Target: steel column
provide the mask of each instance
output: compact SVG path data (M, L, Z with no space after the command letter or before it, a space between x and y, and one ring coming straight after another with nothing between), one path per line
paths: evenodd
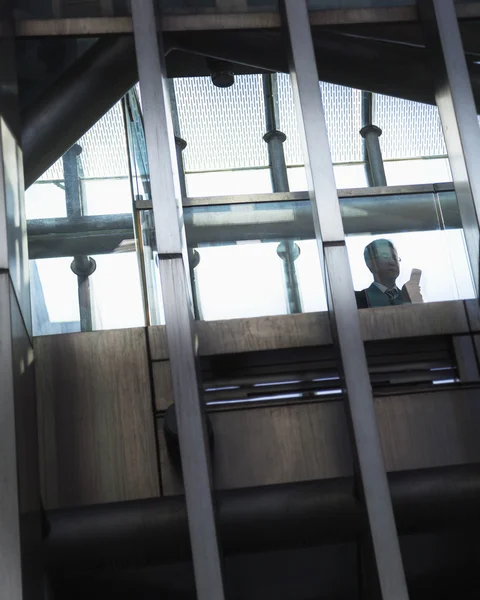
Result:
M453 0L419 0L418 5L421 23L434 74L435 96L440 116L461 217L477 295L479 291L479 226L480 204L480 172L478 166L480 154L480 131L476 107Z
M83 215L83 201L80 181L78 169L78 157L82 151L80 144L74 144L62 157L64 175L66 207L67 211L67 218L81 218ZM75 255L71 264L71 269L77 276L80 321L81 331L92 331L92 316L89 275L93 274L96 268L96 264L94 260L86 255Z
M366 358L360 327L329 147L306 0L283 0L283 11L289 33L291 49L290 69L299 124L304 143L304 155L318 246L324 272L334 337L339 345L347 393L348 409L361 484L367 513L380 589L384 600L406 600L408 593L378 431Z
M365 163L365 168L367 177L368 185L374 187L382 187L387 185L382 154L380 146L379 139L382 133L381 129L373 124L373 106L374 98L373 93L362 91L362 129L359 131L363 139L363 156Z
M142 99L150 172L159 265L166 322L167 336L174 392L191 545L198 600L223 600L224 595L221 563L211 487L209 456L203 403L201 399L197 377L191 298L188 286L188 265L181 210L181 194L177 167L173 126L169 109L169 95L162 38L161 33L157 38L157 24L152 0L136 0L132 5L133 24Z
M262 75L265 109L266 133L263 139L267 143L269 158L272 187L274 192L289 192L287 169L283 145L286 139L285 134L279 130L279 114L277 80L277 74ZM277 253L283 262L288 308L289 313L302 313L302 307L296 271L295 262L301 251L293 240L286 239L280 243L277 249Z

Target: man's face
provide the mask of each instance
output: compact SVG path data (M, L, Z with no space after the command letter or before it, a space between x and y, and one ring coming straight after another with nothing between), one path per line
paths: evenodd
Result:
M400 272L399 259L395 249L388 245L377 246L375 254L369 262L368 266L372 273L376 274L380 280L385 279L392 279L396 280Z

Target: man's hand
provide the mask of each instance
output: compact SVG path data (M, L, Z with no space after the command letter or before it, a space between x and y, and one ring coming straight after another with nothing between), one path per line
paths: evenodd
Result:
M412 303L423 303L424 301L421 293L421 289L419 284L422 272L420 269L416 269L412 269L410 280L405 283L402 289L402 292L405 293Z

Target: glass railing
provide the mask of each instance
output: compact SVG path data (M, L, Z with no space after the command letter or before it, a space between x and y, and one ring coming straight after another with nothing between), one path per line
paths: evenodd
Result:
M226 197L186 199L184 209L184 219L189 253L196 318L212 320L327 310L327 306L310 203L305 192ZM29 243L31 256L35 258L32 274L33 303L38 314L36 334L80 330L76 277L71 268L72 257L81 254L94 258L97 268L90 278L91 293L95 299L93 303L93 329L140 325L143 320L141 294L142 286L147 301L150 324L164 323L157 263L153 219L149 201L143 201L137 211L140 237L137 245L141 256L141 268L139 273L135 251L133 219L127 214L33 220L29 222ZM397 191L392 188L373 190L343 190L339 196L355 290L365 290L372 282L373 275L364 259L364 248L375 239L387 239L395 246L401 262L396 283L399 289L410 279L412 268L421 270L421 293L424 302L469 298L474 295L473 286L455 194L443 186L413 186ZM48 326L39 322L51 313L57 316Z
M124 115L119 104L80 140L72 165L65 156L26 192L35 334L162 324L164 320L157 260L154 221L140 99L133 89L124 102ZM216 137L208 138L208 120L198 125L199 112L189 114L192 82L176 86L179 122L188 134L188 144L183 153L186 193L183 216L189 253L195 318L209 320L327 310L312 214L303 166L294 163L301 159L290 98L279 104L288 136L285 145L287 175L292 192L273 193L266 147L257 118L246 142L237 131L246 114L212 94L214 121L229 111L237 136L229 137L228 118L222 126L226 141L220 148ZM473 289L458 206L452 184L428 183L450 175L443 151L443 139L437 128L438 114L425 105L402 105L378 96L377 114L384 131L382 138L388 187L367 187L359 124L359 104L355 89L322 87L333 159L336 178L349 187L338 191L354 286L360 292L369 288L374 278L371 261L365 261L365 248L377 239L387 239L395 248L394 282L400 291L411 280L412 270L420 277L421 301L428 302L472 297ZM428 130L411 138L399 131L418 121L427 123ZM239 88L248 100L254 81L244 81ZM288 97L288 82L279 80L280 97ZM226 170L200 171L224 166ZM408 185L413 179L422 185ZM210 156L218 148L218 156Z

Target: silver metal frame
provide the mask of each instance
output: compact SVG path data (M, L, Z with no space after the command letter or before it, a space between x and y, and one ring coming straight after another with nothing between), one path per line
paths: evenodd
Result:
M210 477L209 451L202 403L197 376L192 311L187 277L188 267L181 212L181 194L176 162L175 140L169 106L169 94L161 34L157 37L156 22L153 0L136 0L132 4L134 33L141 88L150 171L160 275L161 280L178 429L196 587L198 600L224 600L222 572Z
M128 17L86 17L82 18L36 19L17 20L16 25L16 37L106 35L132 33L132 19ZM183 31L276 28L280 26L279 14L275 12L266 12L260 13L252 11L251 12L166 15L162 20L162 30L166 32L173 31ZM337 9L310 12L310 22L312 26L345 25L357 23L372 23L413 22L417 21L417 12L414 6L398 6L355 9ZM480 2L458 4L456 11L459 18L475 18L480 16Z
M2 384L2 392L0 396L0 470L2 482L2 488L0 498L0 577L2 593L6 599L19 600L23 599L19 514L19 502L17 476L17 462L15 424L15 406L12 352L13 354L10 306L11 297L10 290L10 280L8 272L0 273L0 380Z
M360 327L334 176L329 147L306 0L283 0L283 11L289 33L291 49L290 71L299 123L304 143L304 153L320 257L324 265L334 337L339 345L347 393L347 400L362 489L366 507L378 580L382 598L400 600L408 598L408 594L378 430L365 352Z
M479 258L480 176L478 161L480 154L480 130L475 104L453 0L419 0L418 5L422 26L434 73L436 101L439 111L460 212L477 294L479 293Z
M277 202L292 202L304 200L308 198L308 191L302 191L300 192L277 192L257 194L249 194L218 196L196 197L188 197L183 199L183 207L198 207L224 205L241 204ZM447 182L446 183L399 186L374 187L339 189L337 192L338 198L350 198L376 196L403 195L409 194L432 193L439 191L454 191L454 184ZM152 201L148 200L139 200L134 203L137 210L152 210Z

